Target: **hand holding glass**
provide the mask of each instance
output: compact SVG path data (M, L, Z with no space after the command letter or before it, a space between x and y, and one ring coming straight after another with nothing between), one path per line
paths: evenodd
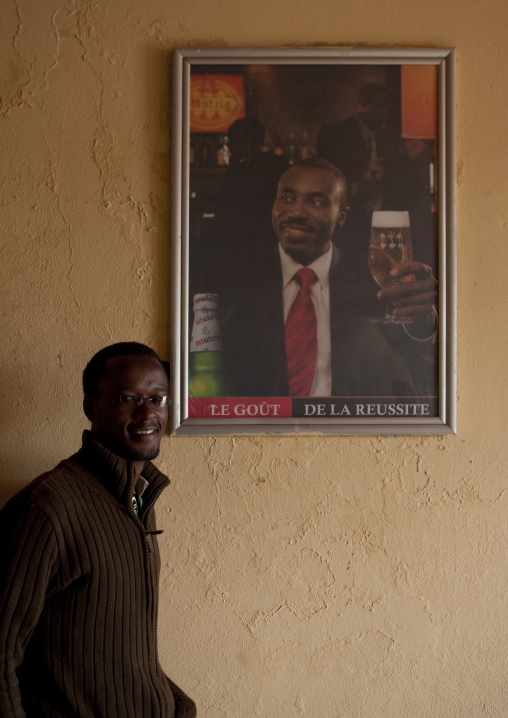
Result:
M403 279L391 276L390 272L401 264L413 260L409 216L408 211L373 211L372 223L368 257L369 269L373 278L382 289L409 280L408 276ZM377 323L396 324L410 323L412 319L399 317L394 313L395 307L391 301L387 306L385 317L376 318L370 320Z

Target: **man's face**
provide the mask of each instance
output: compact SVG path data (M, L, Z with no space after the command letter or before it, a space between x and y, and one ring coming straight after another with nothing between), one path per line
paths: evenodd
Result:
M376 130L382 128L385 124L387 122L389 110L389 95L382 93L364 106L359 106L359 114L361 117L372 130Z
M272 223L274 231L283 249L298 262L304 265L310 264L330 247L332 235L337 225L341 226L345 220L345 211L341 209L342 197L341 183L331 171L315 168L295 166L284 173L279 181L276 198L272 210Z
M161 365L153 356L120 356L106 360L106 373L97 381L97 396L86 395L84 403L85 412L91 423L91 431L101 443L112 452L123 458L139 462L144 462L155 458L159 452L160 441L167 422L168 414L167 407L156 410L146 401L138 407L123 406L118 399L118 395L127 394L149 397L168 394L167 377Z

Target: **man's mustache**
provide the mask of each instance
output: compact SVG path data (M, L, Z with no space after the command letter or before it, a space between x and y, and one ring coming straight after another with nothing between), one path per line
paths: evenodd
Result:
M283 219L279 224L280 227L284 229L288 227L296 229L305 229L312 230L314 226L308 222L304 220L293 219L289 220L290 219Z

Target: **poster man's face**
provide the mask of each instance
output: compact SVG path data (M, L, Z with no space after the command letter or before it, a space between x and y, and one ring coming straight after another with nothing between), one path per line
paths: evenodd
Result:
M341 207L342 201L342 190L340 181L332 172L318 168L295 166L284 173L279 181L276 198L272 210L272 222L274 231L283 249L300 264L308 265L330 248L332 235L337 225L342 225L345 220L345 213Z

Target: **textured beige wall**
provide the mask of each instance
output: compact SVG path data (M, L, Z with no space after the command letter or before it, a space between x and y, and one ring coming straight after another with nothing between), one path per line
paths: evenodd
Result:
M164 438L161 465L174 479L159 508L163 549L161 655L168 672L198 700L201 718L423 718L508 716L507 546L506 339L507 187L507 20L506 0L430 2L359 0L347 4L329 0L257 0L172 0L0 0L0 98L1 314L2 429L0 502L76 448L85 422L80 409L80 370L94 351L112 341L137 338L167 354L170 335L170 60L173 46L268 46L314 44L456 46L457 56L459 378L458 435L451 437Z

